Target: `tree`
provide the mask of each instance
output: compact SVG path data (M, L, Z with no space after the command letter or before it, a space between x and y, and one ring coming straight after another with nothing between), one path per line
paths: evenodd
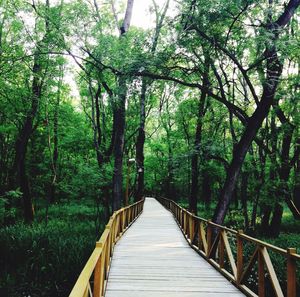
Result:
M146 78L142 78L142 82L140 100L140 121L136 143L136 151L137 173L137 187L136 198L135 196L136 201L142 199L144 191L144 155L145 133L146 107L146 95L148 87L149 82ZM156 26L154 34L153 41L152 45L150 49L150 53L152 56L155 52L157 47L159 37L168 8L169 4L169 0L167 0L160 16L157 5L153 0L156 14Z
M125 123L125 107L127 91L126 79L126 75L119 75L118 80L118 99L114 107L114 124L115 130L114 153L114 161L113 184L112 183L113 191L113 210L117 210L121 208L122 202L122 187L123 153L124 145ZM122 24L120 28L120 43L122 40L125 36L129 28L131 19L134 0L128 0L124 19Z
M32 69L31 88L29 95L30 101L30 106L26 114L25 119L18 134L15 146L15 158L14 165L17 175L17 183L19 186L22 194L24 209L24 219L29 223L33 221L34 217L34 210L30 190L26 165L26 156L28 143L34 128L34 121L38 112L39 104L41 100L45 77L45 73L44 72L49 62L47 55L41 55L41 53L45 51L47 52L49 48L49 39L51 31L49 20L49 13L50 5L48 0L46 2L45 31L43 37L37 41L37 45L33 55L34 56Z

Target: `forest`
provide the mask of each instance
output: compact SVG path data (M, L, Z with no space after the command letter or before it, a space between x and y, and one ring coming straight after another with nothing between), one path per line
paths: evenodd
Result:
M215 1L193 0L106 0L0 0L0 296L67 296L112 213L125 205L148 196L169 198L202 217L246 233L284 248L300 248L300 116L300 0L219 0Z

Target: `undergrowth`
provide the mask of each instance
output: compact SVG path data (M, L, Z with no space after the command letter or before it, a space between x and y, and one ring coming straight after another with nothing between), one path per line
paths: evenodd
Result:
M68 296L78 276L94 247L96 239L99 238L103 229L103 224L96 227L95 211L94 207L90 205L76 205L75 203L49 207L47 225L45 219L45 210L39 211L33 224L29 226L19 222L12 226L0 228L0 296L19 297L27 296L34 297L41 297Z

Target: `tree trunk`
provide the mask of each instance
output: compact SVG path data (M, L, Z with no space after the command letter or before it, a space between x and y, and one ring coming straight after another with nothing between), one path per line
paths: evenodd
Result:
M207 94L207 90L202 90L200 98L198 105L198 110L197 123L195 135L194 146L193 153L191 157L191 190L189 198L189 211L197 215L198 188L199 166L198 161L201 143L202 129L203 119L205 111L204 106L205 108L205 102ZM205 71L203 77L203 87L208 88L209 83L208 79L209 73L209 61L207 56L205 59Z
M140 100L140 127L139 127L137 139L136 144L136 151L137 173L137 186L136 201L138 201L143 198L144 188L144 154L145 132L145 104L147 85L146 80L144 77L142 81L142 86Z
M263 91L261 99L254 113L249 119L244 132L234 151L232 160L227 172L225 183L222 189L218 203L214 214L213 221L219 224L223 223L239 175L240 170L248 150L262 123L266 116L267 116L274 99L275 93L282 70L282 66L278 58L275 46L274 44L272 47L267 50L266 55L268 57L267 62L267 75L266 80L263 86ZM273 44L277 38L274 37Z
M41 95L41 83L39 77L40 71L40 67L38 53L36 53L34 58L33 75L33 79L31 89L32 92L31 105L30 109L27 114L24 124L19 133L15 146L15 163L14 168L16 168L17 178L17 182L20 187L20 190L22 193L24 212L24 218L26 222L31 223L34 218L34 212L32 200L26 166L26 154L29 140L32 133L33 127L33 122L38 110L39 103Z
M261 230L263 234L267 234L269 233L270 225L270 220L272 209L270 206L265 206L263 209L262 217L261 222Z
M167 132L168 151L168 156L167 167L168 171L167 188L167 196L169 199L176 200L175 198L174 183L174 174L173 169L174 171L173 164L173 152L170 134L168 130Z
M298 210L299 208L300 210L300 160L298 157L298 159L295 166L295 184L293 192L293 201Z
M115 131L114 152L114 161L113 184L113 211L120 209L122 204L122 181L123 177L122 173L123 167L123 153L124 145L125 123L125 107L127 91L126 78L124 75L120 75L118 81L118 99L115 105L114 118ZM123 23L120 29L120 40L125 35L129 28L131 19L134 0L127 0L127 6Z
M63 71L61 68L61 74L58 87L58 91L56 101L54 112L53 125L53 155L52 159L53 173L53 177L50 190L50 203L53 203L52 204L56 202L56 189L58 174L57 169L58 171L58 165L57 167L59 153L58 148L58 125L59 113L60 101L61 89L63 77Z
M135 196L135 200L138 201L143 198L144 192L144 154L145 132L145 121L146 115L145 110L146 106L147 78L145 78L142 79L142 84L140 100L140 124L136 144L136 151L137 173L137 191ZM151 49L151 53L155 53L157 45L159 36L163 23L169 4L169 0L168 0L166 4L163 12L159 20L157 20L156 28Z
M30 223L34 220L34 212L32 200L31 196L30 191L29 183L26 168L26 158L27 146L29 138L28 131L24 131L23 128L16 143L16 159L17 177L17 181L19 186L22 193L24 213L25 222ZM30 127L27 128L30 129Z
M30 223L34 220L34 210L30 191L29 180L26 165L26 154L29 140L33 131L33 123L38 111L39 103L41 98L41 94L43 82L41 78L42 68L43 63L42 58L40 55L41 50L46 52L48 49L47 39L50 32L49 21L49 15L47 12L45 19L45 33L42 39L38 43L34 55L32 72L31 95L31 104L22 127L17 137L16 143L14 167L17 177L17 182L20 187L22 194L24 210L24 216L25 222ZM49 0L46 0L46 10L50 8ZM44 59L47 56L43 56Z
M300 212L298 207L293 203L292 199L292 195L290 194L290 190L288 186L288 182L291 170L293 166L293 162L290 161L290 152L293 134L295 130L295 126L288 121L283 112L277 105L274 106L276 113L282 124L282 129L284 133L282 143L281 153L280 157L281 165L279 171L279 177L281 181L280 187L278 191L279 196L283 197L283 199L287 204L295 219L300 220ZM298 140L295 142L298 143Z
M122 204L122 181L123 159L124 140L125 128L125 108L127 89L126 82L126 78L123 76L119 76L119 83L118 87L119 89L119 93L117 105L115 114L116 128L115 135L114 152L114 156L115 162L114 161L113 183L113 211L120 209Z
M210 206L212 193L210 177L206 170L205 172L204 170L203 175L202 193L203 200L207 208Z
M266 59L266 78L263 84L263 90L260 102L257 102L257 107L253 114L249 119L244 132L234 151L232 160L227 172L225 183L220 194L220 198L213 218L214 222L221 224L223 223L237 180L241 167L250 145L257 133L273 102L279 79L281 75L283 66L280 62L277 54L276 43L279 36L280 30L288 24L294 13L300 4L300 0L290 0L288 4L285 6L285 10L275 22L271 22L269 15L266 29L269 37L264 54Z
M255 169L254 176L255 180L256 178L257 184L255 188L255 198L253 202L253 205L251 217L251 228L254 232L256 228L256 222L258 205L260 196L260 192L265 180L265 170L266 156L263 150L260 146L259 149L259 157L260 171L256 170Z
M248 197L247 193L248 183L249 174L248 172L244 172L242 173L241 190L241 202L243 211L244 219L244 224L245 230L248 230L249 228L249 224L248 209L247 205L248 201Z
M278 237L278 236L280 232L281 223L283 212L283 208L281 204L277 203L276 204L273 213L273 214L270 226L270 232L269 234L274 237Z
M271 152L269 156L270 160L269 182L272 186L268 190L268 194L271 198L275 196L275 191L273 190L273 186L277 177L277 171L278 167L276 166L277 164L276 151L277 153L278 132L275 121L275 114L271 114L270 126L270 130L269 135L270 133L270 138ZM272 206L271 208L272 203L268 202L263 208L263 214L261 224L262 229L262 233L266 235L271 233L270 232L270 220L272 213Z

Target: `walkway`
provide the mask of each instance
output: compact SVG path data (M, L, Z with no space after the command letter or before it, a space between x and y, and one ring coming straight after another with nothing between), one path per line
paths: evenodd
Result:
M241 292L228 281L190 247L183 236L171 213L161 206L161 204L152 198L147 198L144 207L144 211L138 219L121 238L115 247L114 251L106 290L105 297L199 297L235 297L244 296Z

